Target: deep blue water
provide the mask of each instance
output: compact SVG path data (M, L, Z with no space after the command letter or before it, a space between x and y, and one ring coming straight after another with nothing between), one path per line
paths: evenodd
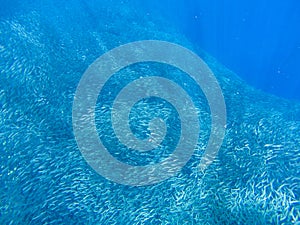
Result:
M235 72L249 84L259 89L277 96L298 101L300 100L300 65L300 31L299 27L300 19L300 3L296 0L264 2L259 1L219 0L176 0L176 2L169 0L162 1L129 1L131 5L152 19L158 15L184 34L193 43L208 52L226 66ZM2 8L0 15L4 16L12 14L17 11L22 9L20 1L1 0ZM113 4L120 4L120 2L112 3Z
M298 90L299 31L295 28L299 18L299 4L295 1L264 3L241 3L233 1L145 1L82 0L68 1L17 1L0 0L0 224L206 224L300 224L300 103L286 99L300 99ZM142 40L161 40L178 44L175 51L162 45L149 50L144 43L137 48L114 57L107 55L110 50L124 44ZM175 91L160 80L138 85L126 95L118 113L113 113L115 99L128 86L136 81L157 77L171 81L183 89ZM134 148L137 139L155 143L162 130L151 129L151 121L154 117L165 123L165 135L160 143L149 151L139 151ZM121 130L121 137L133 133L133 145L125 147L112 125L115 121L129 126L129 132ZM94 151L93 128L89 122L94 123L96 135L116 161L104 157L106 152ZM150 59L125 66L103 82L105 68L113 70L121 63L142 58ZM218 146L218 140L224 130L225 134L215 159L212 153L205 158L207 146L213 136L212 146ZM121 116L131 99L139 96L140 90L151 93L132 104L126 122ZM177 143L186 142L187 146L192 146L192 156L187 155L188 149L176 154ZM144 173L119 165L116 160L126 165L152 168ZM192 59L196 56L188 51L194 52L204 61L199 68ZM202 65L207 65L216 79L213 83ZM156 183L151 181L166 174L173 174L169 178ZM153 59L153 54L159 58L167 57L169 65ZM201 166L203 158L212 161L204 170ZM102 86L103 90L96 96L93 88ZM187 158L187 162L177 170L176 164ZM189 53L179 51L178 45L185 47ZM95 97L94 108L87 104ZM158 95L165 90L167 100ZM100 65L92 63L101 56ZM179 60L181 67L172 66ZM219 94L220 90L224 99L224 106ZM182 91L188 95L188 99L182 97ZM194 146L190 137L196 137ZM165 162L174 155L172 161ZM151 165L164 165L156 168Z
M300 2L296 0L278 1L262 1L216 0L179 0L175 3L171 0L164 1L145 1L140 5L148 12L155 12L159 14L163 14L168 21L176 26L194 43L195 43L215 57L221 62L231 69L251 85L266 92L286 98L300 100L300 31L299 27L300 19Z

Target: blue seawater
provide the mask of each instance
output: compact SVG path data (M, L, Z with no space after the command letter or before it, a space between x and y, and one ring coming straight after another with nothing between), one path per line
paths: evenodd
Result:
M300 224L300 104L261 92L246 83L236 74L221 64L196 44L191 42L175 27L159 16L146 13L130 1L77 0L73 1L1 1L0 20L0 169L0 224ZM88 66L101 55L113 48L129 42L150 39L169 41L184 46L197 53L208 65L214 73L222 89L226 103L227 117L226 135L216 160L204 171L199 170L198 165L205 148L210 131L210 109L203 93L194 86L192 80L173 68L153 63L132 66L120 71L106 88L106 93L114 93L138 74L159 74L167 78L173 77L178 84L185 84L187 90L201 114L201 131L197 146L192 157L177 175L155 185L133 187L115 183L102 177L89 166L81 154L75 139L72 126L72 105L77 85ZM107 136L111 154L125 163L141 165L145 163L157 162L171 153L179 133L178 116L173 107L158 99L147 99L136 104L130 115L132 130L142 138L148 135L147 126L138 122L149 120L148 114L166 117L168 128L172 127L165 141L165 149L155 149L155 154L137 154L127 151L118 152L120 145L105 122L109 117L102 111L101 104L105 99L99 98L96 109L96 120L99 136ZM147 110L145 114L139 115L141 109Z
M257 88L266 92L282 97L300 101L300 82L299 78L300 70L300 32L299 28L300 14L300 2L296 0L281 1L277 0L271 2L255 0L251 1L227 0L177 0L175 4L173 0L167 0L163 1L144 1L138 5L148 12L156 12L178 27L193 43L198 45L216 58L225 65L234 71L248 83Z

